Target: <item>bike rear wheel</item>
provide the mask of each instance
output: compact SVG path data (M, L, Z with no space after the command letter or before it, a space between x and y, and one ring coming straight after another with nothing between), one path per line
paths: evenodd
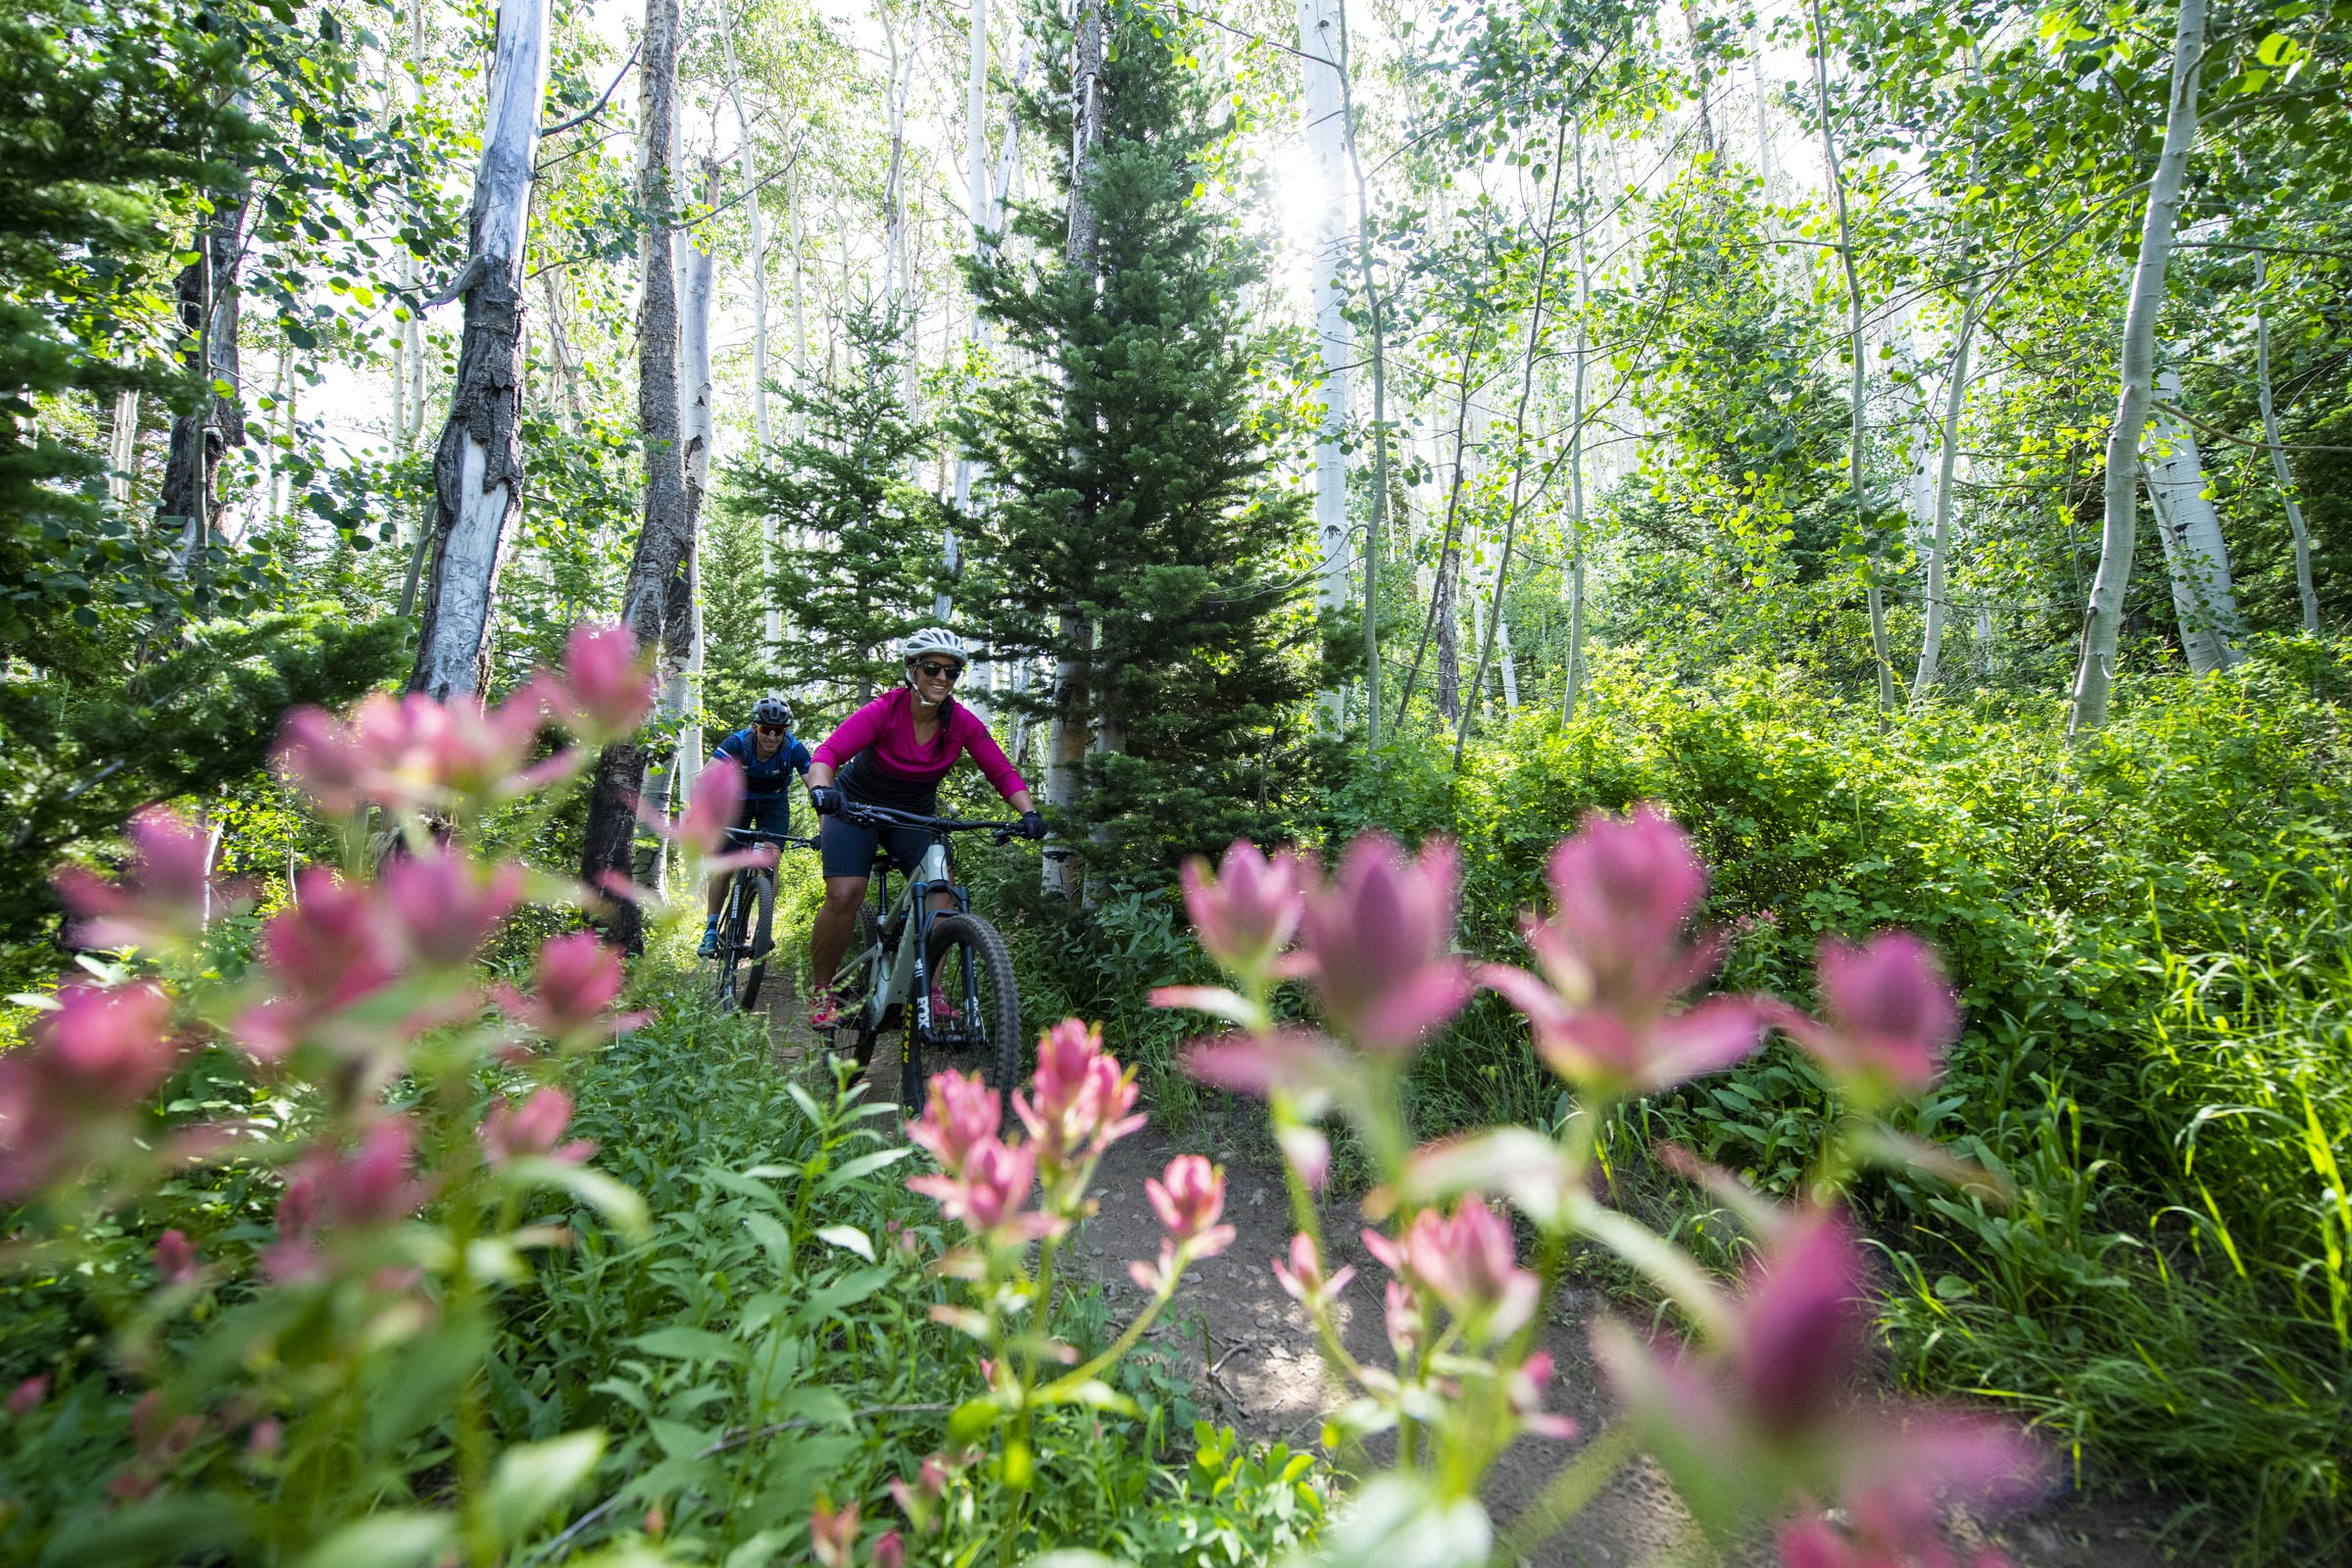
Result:
M758 1004L768 957L773 946L772 929L776 885L772 872L747 870L737 872L746 898L749 934L748 949L749 960L741 986L740 1006L750 1011Z
M861 1069L869 1065L879 1035L893 1021L887 1016L869 1028L864 1003L876 981L880 966L874 951L881 941L880 912L872 902L859 905L853 936L853 956L835 987L835 1001L842 1016L852 1021L854 1062Z
M935 994L949 1004L946 1015L934 1008L929 1030L919 1041L916 1009L908 1004L901 1102L911 1111L923 1103L926 1049L977 1065L987 1082L1007 1100L1018 1080L1022 1036L1019 1005L1011 956L1001 935L987 920L967 912L939 915L929 931L925 967Z

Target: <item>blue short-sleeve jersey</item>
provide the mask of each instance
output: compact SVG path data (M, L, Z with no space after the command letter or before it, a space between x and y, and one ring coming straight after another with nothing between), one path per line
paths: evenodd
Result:
M726 736L715 749L713 760L722 756L732 760L742 768L746 799L786 795L794 773L805 776L812 760L808 748L788 733L776 752L763 761L759 757L753 730L745 727Z

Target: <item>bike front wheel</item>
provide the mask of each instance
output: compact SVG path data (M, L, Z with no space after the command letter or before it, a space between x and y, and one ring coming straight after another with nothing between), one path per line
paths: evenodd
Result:
M772 944L772 928L776 884L772 873L748 871L738 873L744 877L749 930L748 950L749 957L740 992L740 1005L746 1011L753 1009L758 1004Z
M1020 1011L1011 956L1002 935L985 919L969 913L943 914L931 925L925 961L933 992L929 1033L918 1043L910 1004L906 1056L907 1105L919 1106L924 1089L920 1047L975 1063L991 1087L1007 1097L1018 1082L1022 1037Z

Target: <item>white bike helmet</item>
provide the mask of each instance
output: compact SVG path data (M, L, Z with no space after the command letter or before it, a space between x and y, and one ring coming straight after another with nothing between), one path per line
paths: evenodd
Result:
M964 642L957 634L944 627L925 627L912 632L903 639L900 646L902 662L910 662L927 655L951 657L960 665L969 662Z

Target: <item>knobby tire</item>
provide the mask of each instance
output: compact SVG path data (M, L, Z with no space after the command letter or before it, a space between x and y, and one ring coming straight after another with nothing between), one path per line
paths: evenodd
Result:
M927 1089L921 1079L938 1065L922 1060L926 1048L967 1061L976 1056L984 1078L1007 1102L1018 1078L1021 1051L1021 1023L1013 962L1003 938L987 920L968 912L937 916L928 935L925 968L929 983L935 983L962 1014L952 1025L933 1019L934 1039L917 1041L916 1009L907 1006L903 1052L902 1103L910 1115L921 1107Z

